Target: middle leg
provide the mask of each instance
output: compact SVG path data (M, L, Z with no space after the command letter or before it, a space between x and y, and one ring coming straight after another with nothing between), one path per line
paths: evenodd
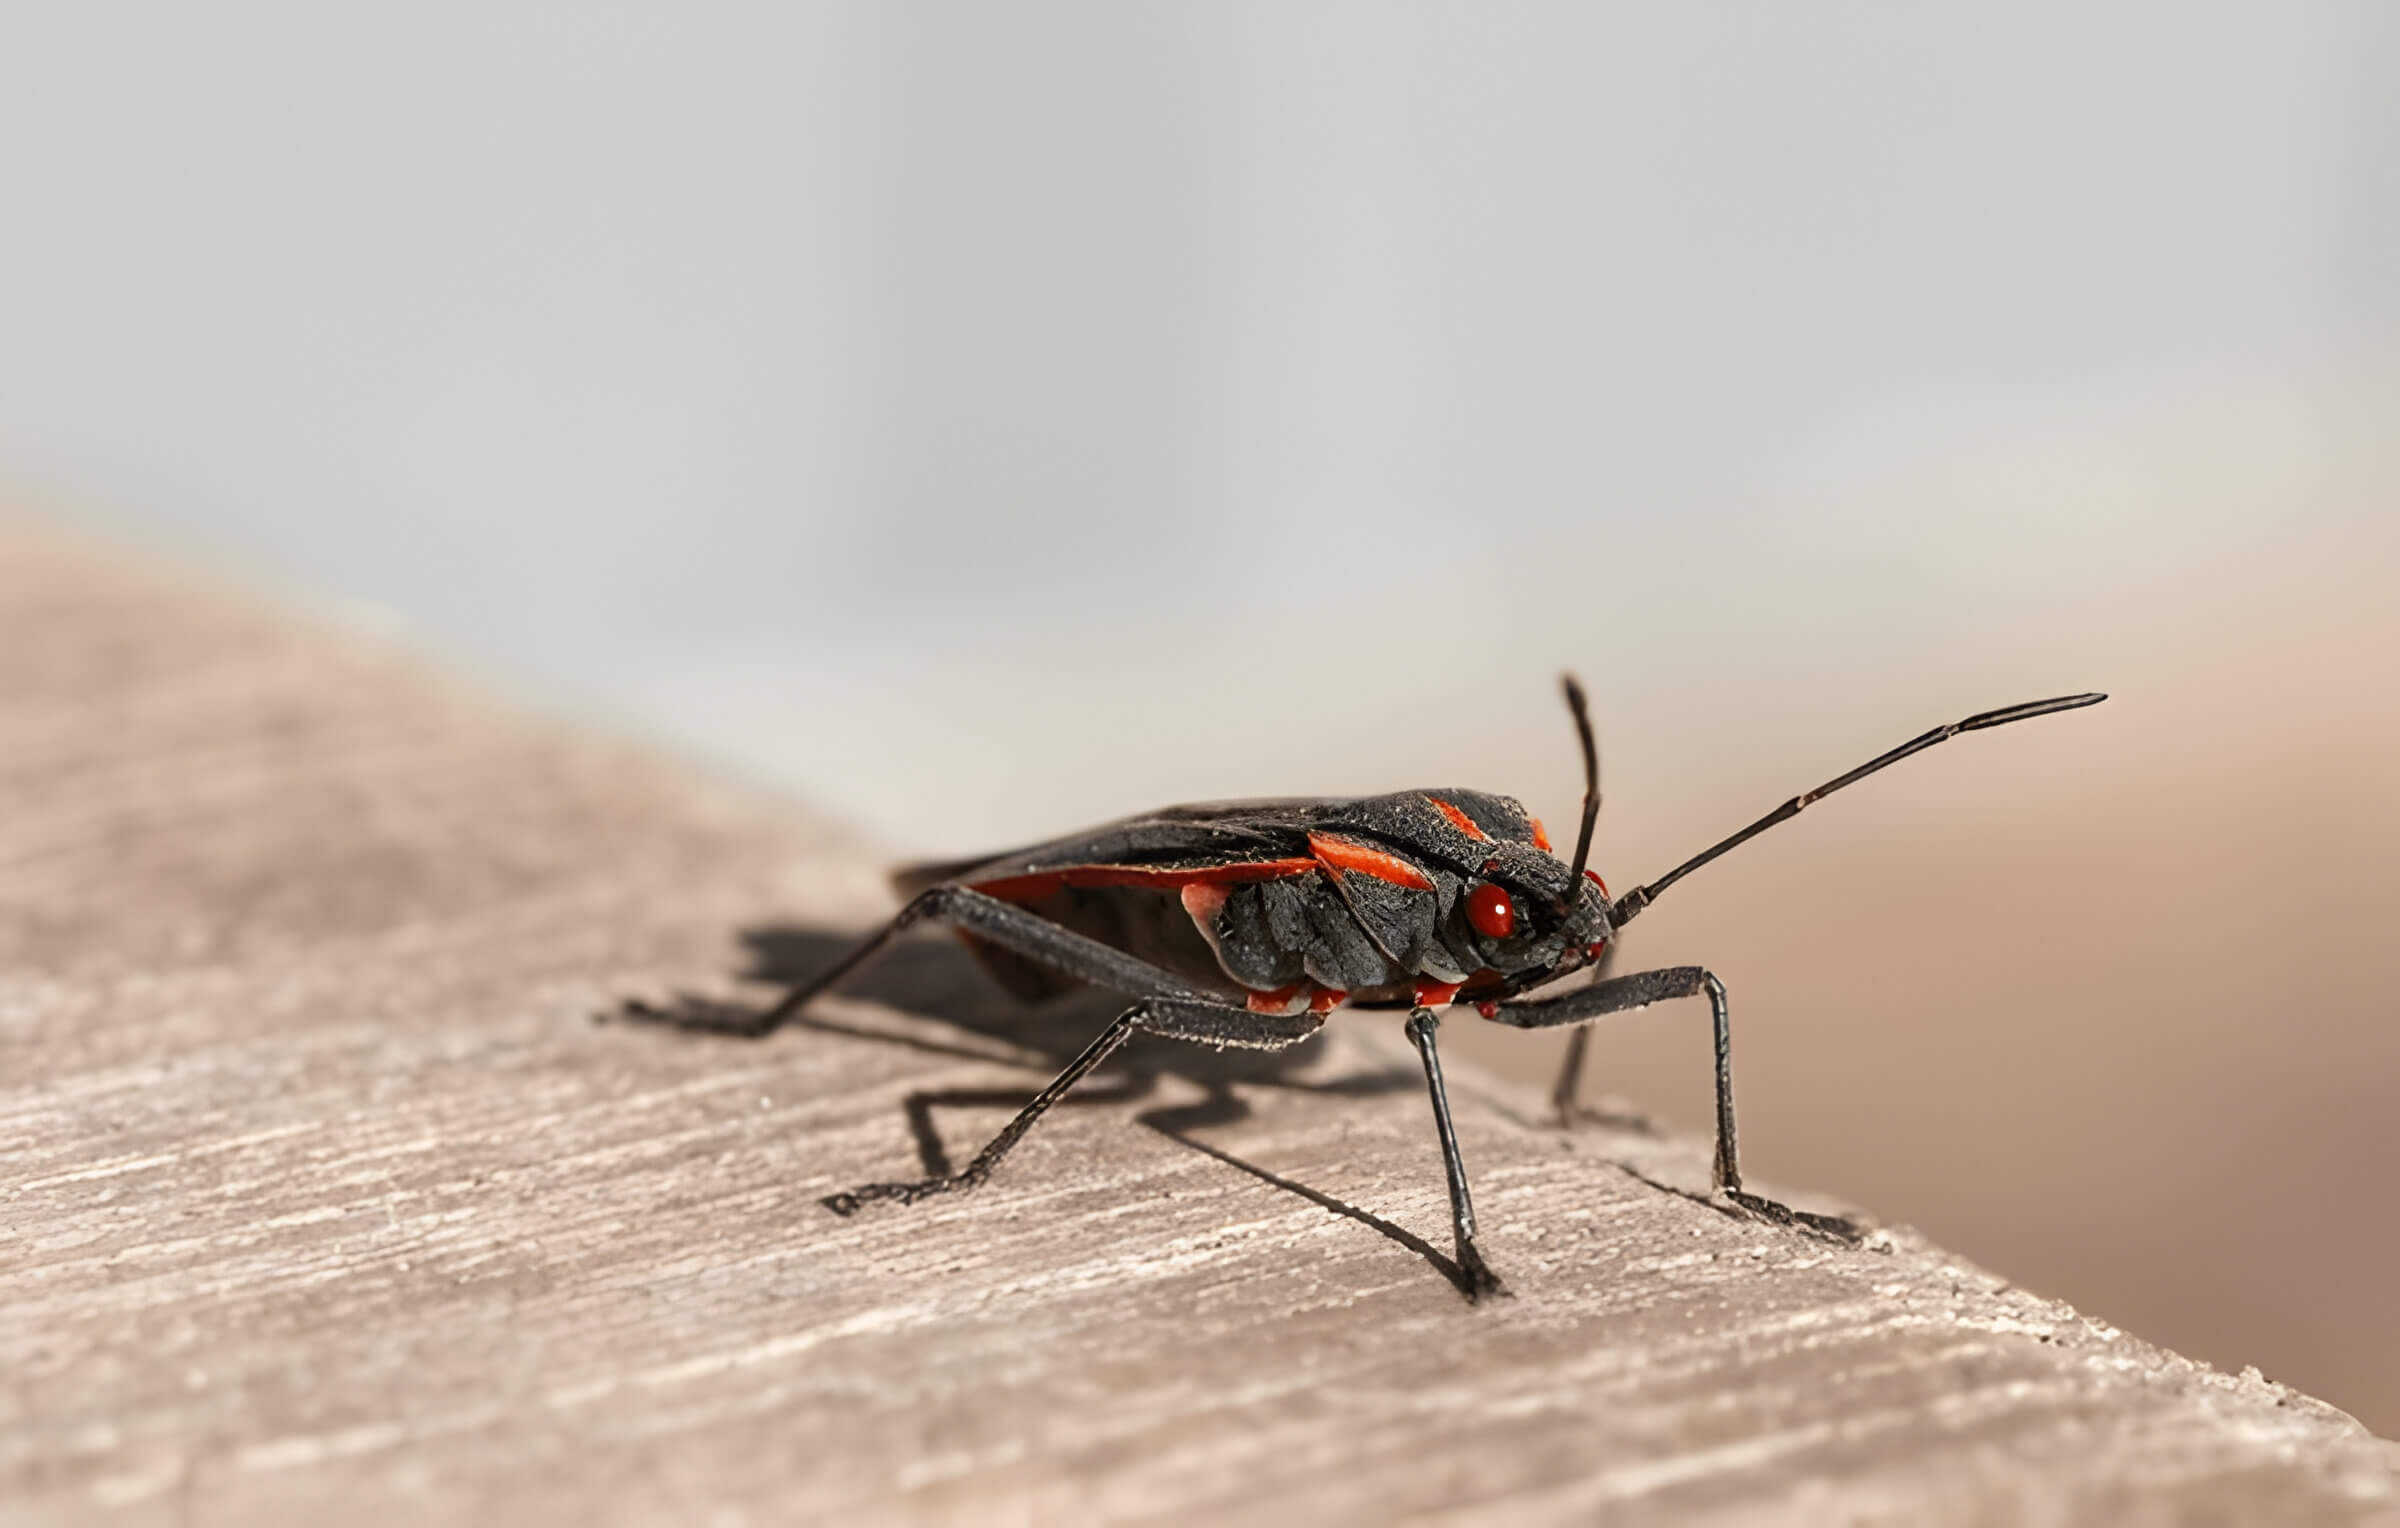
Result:
M1454 1240L1461 1287L1470 1303L1486 1296L1508 1293L1483 1258L1475 1241L1476 1228L1469 1187L1456 1137L1435 1041L1439 1018L1429 1007L1413 1009L1405 1031L1419 1052L1425 1070L1437 1131L1443 1152L1454 1223Z
M1228 1005L1196 1000L1151 997L1126 1010L1015 1116L960 1172L913 1181L873 1183L830 1196L822 1202L837 1215L850 1216L869 1202L887 1200L907 1204L938 1194L977 1188L1054 1104L1117 1049L1138 1029L1189 1042L1267 1050L1281 1049L1311 1037L1324 1023L1320 1014L1262 1015Z

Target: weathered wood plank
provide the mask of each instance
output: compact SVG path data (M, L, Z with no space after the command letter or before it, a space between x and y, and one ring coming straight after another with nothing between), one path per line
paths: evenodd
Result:
M591 1023L630 995L759 1000L742 970L803 968L883 905L869 855L802 813L516 718L371 646L21 526L0 529L0 1512L16 1522L101 1516L207 1522L678 1518L979 1521L1446 1516L1462 1521L1755 1519L1921 1522L2369 1521L2394 1519L2394 1451L2319 1402L2165 1354L1894 1231L1857 1250L1731 1218L1699 1200L1705 1153L1634 1129L1558 1134L1508 1088L1461 1076L1463 1139L1509 1300L1471 1309L1442 1278L1446 1209L1418 1071L1390 1021L1361 1018L1286 1066L1148 1048L1040 1130L982 1194L836 1220L819 1195L973 1148L1107 1010L1019 1014L943 942L916 944L815 1025L751 1046Z

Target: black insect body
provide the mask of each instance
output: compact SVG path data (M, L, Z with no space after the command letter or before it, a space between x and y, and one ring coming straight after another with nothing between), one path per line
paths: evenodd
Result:
M1135 999L960 1172L923 1181L868 1184L825 1201L836 1213L980 1185L1047 1109L1138 1030L1208 1045L1279 1049L1310 1037L1336 1006L1409 1009L1406 1032L1422 1058L1447 1171L1461 1284L1471 1299L1501 1287L1478 1250L1469 1190L1447 1103L1435 1040L1439 1007L1464 1004L1489 1020L1525 1029L1576 1026L1669 999L1706 995L1714 1024L1717 1129L1714 1171L1718 1191L1740 1207L1788 1222L1792 1212L1743 1192L1737 1159L1726 989L1702 967L1677 967L1603 978L1552 998L1523 996L1603 960L1613 935L1681 877L1835 790L1954 735L2100 702L2090 693L2012 706L1932 730L1789 802L1647 885L1613 900L1587 862L1600 801L1596 751L1581 689L1570 676L1564 686L1583 749L1587 789L1572 862L1559 861L1541 824L1511 798L1465 789L1432 789L1350 800L1259 801L1174 807L998 857L903 870L894 883L909 900L894 920L829 970L794 989L742 1032L767 1034L920 920L954 924L1005 986L1030 999L1086 982ZM1585 1035L1578 1031L1553 1096L1571 1120ZM637 1016L683 1022L636 1006Z
M1606 891L1587 873L1577 897L1540 824L1512 799L1452 788L1343 801L1260 801L1175 807L995 859L912 868L894 878L904 896L955 886L997 899L1157 966L1191 990L1232 1000L1259 1014L1324 1013L1335 1006L1433 1006L1490 989L1521 973L1553 971L1571 947L1598 947L1612 931ZM1007 981L1034 991L1006 946L979 948Z

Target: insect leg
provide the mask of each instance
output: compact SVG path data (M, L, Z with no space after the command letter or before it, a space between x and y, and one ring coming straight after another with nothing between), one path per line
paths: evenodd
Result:
M1484 1261L1475 1242L1475 1222L1468 1183L1449 1108L1435 1040L1439 1019L1429 1007L1413 1009L1405 1031L1419 1052L1426 1074L1436 1126L1443 1152L1454 1223L1456 1257L1462 1285L1469 1300L1506 1292L1500 1280Z
M1700 967L1674 967L1614 977L1553 999L1500 1004L1492 1016L1495 1022L1530 1029L1586 1024L1601 1017L1642 1008L1657 1002L1706 994L1712 1009L1715 1067L1717 1134L1714 1171L1716 1185L1732 1196L1741 1193L1731 1075L1729 1010L1724 984ZM1581 1050L1570 1051L1570 1067L1580 1065ZM1572 1072L1561 1076L1561 1089L1572 1086Z
M1739 1172L1731 1075L1729 1010L1725 988L1718 978L1700 967L1673 967L1612 978L1554 999L1500 1004L1492 1016L1496 1022L1527 1029L1586 1024L1601 1017L1642 1008L1656 1002L1706 994L1711 1004L1714 1042L1717 1133L1714 1173L1716 1184L1728 1200L1760 1218L1856 1246L1863 1232L1847 1219L1791 1209L1775 1201L1743 1191ZM1571 1101L1572 1069L1561 1078L1562 1096ZM1570 1052L1570 1068L1581 1061L1579 1048Z
M1580 1108L1578 1101L1581 1074L1584 1067L1590 1034L1589 1027L1576 1027L1571 1032L1559 1072L1554 1082L1550 1100L1561 1127L1571 1127L1575 1122Z
M664 1011L629 1004L628 1013L641 1019L757 1039L773 1032L810 1002L858 969L912 925L928 919L952 924L1077 979L1130 995L1151 995L1199 1001L1213 1000L1168 971L1052 922L1024 908L964 886L948 885L932 887L911 900L894 918L825 971L791 988L774 1006L755 1016L733 1021L714 1016L696 1024Z
M1572 1032L1551 1092L1551 1101L1562 1127L1571 1127L1579 1116L1578 1098L1590 1035L1589 1027L1576 1027ZM1612 939L1594 967L1595 983L1607 981L1611 977L1619 946Z
M837 1214L848 1216L869 1202L883 1200L912 1203L935 1194L978 1187L1049 1108L1110 1055L1137 1029L1194 1043L1268 1050L1280 1049L1305 1040L1323 1026L1322 1015L1262 1015L1228 1005L1195 999L1150 998L1134 1005L1114 1021L980 1151L965 1168L954 1174L911 1182L870 1184L825 1198L823 1203Z

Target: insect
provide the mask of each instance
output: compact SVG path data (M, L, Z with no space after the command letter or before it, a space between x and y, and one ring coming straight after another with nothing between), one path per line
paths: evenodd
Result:
M1683 966L1610 976L1604 966L1616 934L1677 881L1833 792L1956 735L2095 704L2107 697L2094 692L2008 706L1930 730L1793 799L1653 880L1613 899L1588 860L1601 801L1597 750L1583 690L1571 674L1561 681L1582 751L1586 790L1572 855L1562 863L1541 823L1511 797L1444 787L1360 798L1270 800L1171 807L994 857L902 869L893 884L908 900L894 919L833 965L739 1028L747 1036L768 1034L922 920L953 924L1003 984L1030 998L1086 982L1133 1000L959 1172L915 1181L867 1183L823 1201L844 1216L880 1200L904 1204L981 1185L1048 1110L1138 1031L1209 1046L1278 1050L1312 1037L1338 1007L1407 1010L1405 1031L1421 1059L1447 1176L1460 1285L1470 1300L1503 1290L1483 1256L1436 1045L1440 1010L1463 1006L1486 1020L1522 1029L1577 1028L1553 1095L1563 1117L1571 1117L1590 1022L1664 1001L1706 996L1713 1021L1716 1129L1713 1175L1717 1191L1745 1209L1789 1223L1793 1212L1744 1191L1737 1156L1727 989L1706 968ZM1595 965L1600 979L1552 997L1527 995Z

